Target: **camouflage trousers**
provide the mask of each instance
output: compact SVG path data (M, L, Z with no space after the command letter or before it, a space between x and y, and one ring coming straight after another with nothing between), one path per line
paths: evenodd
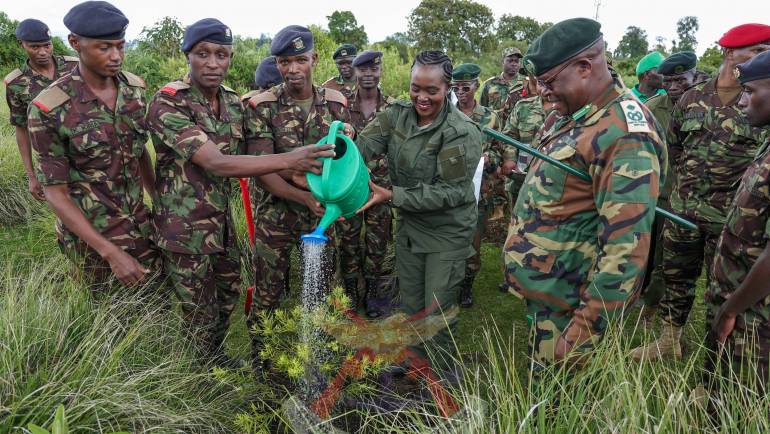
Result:
M656 307L659 303L665 292L666 287L664 278L663 257L663 234L666 219L660 215L656 215L653 225L653 236L651 240L651 244L650 259L648 259L648 274L645 278L641 291L640 299L645 306L652 307ZM668 204L668 200L659 200L658 207L664 207Z
M387 263L386 258L388 242L392 240L392 214L390 206L386 204L381 204L373 207L363 213L335 224L336 234L338 238L338 252L340 256L341 273L344 279L356 278L363 272L364 279L375 279L392 274L392 270L386 268ZM362 245L362 231L364 232Z
M230 323L230 318L240 295L240 262L238 249L234 246L228 246L224 252L209 254L184 254L163 250L164 267L178 299L186 323L202 354L210 357L220 351Z
M704 265L709 268L713 261L718 235L701 229L691 230L675 224L667 220L664 225L663 240L663 258L662 267L666 289L659 306L659 313L664 321L678 327L684 326L692 308L695 296L695 287Z
M530 328L528 347L529 353L535 362L535 368L541 369L555 363L555 350L558 339L571 321L572 316L569 311L555 312L548 306L538 300L526 299L528 314L527 318ZM575 356L585 355L601 342L601 336L594 336L571 351L570 355Z

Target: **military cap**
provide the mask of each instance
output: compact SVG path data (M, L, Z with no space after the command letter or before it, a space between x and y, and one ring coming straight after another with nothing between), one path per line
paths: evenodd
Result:
M258 88L267 88L283 82L283 79L277 67L275 57L270 56L262 60L255 73L255 83Z
M481 72L481 69L479 65L470 63L464 63L454 68L452 72L452 79L455 81L465 81L476 80L479 76Z
M737 26L729 30L719 39L718 43L721 47L728 48L737 48L750 46L770 41L770 26L762 24L752 23Z
M111 4L104 1L86 1L75 6L65 15L63 22L70 32L77 35L89 38L108 40L116 40L123 39L129 21L121 11Z
M636 75L639 76L648 71L655 68L658 68L663 61L665 57L659 52L653 51L642 58L638 63L636 67Z
M523 59L525 68L536 76L542 75L556 66L574 57L596 43L602 36L600 23L589 18L573 18L559 22L548 29L533 41Z
M49 29L47 25L41 21L29 18L31 19L26 19L20 22L17 27L15 33L16 38L21 41L34 42L40 42L49 41L51 37Z
M377 51L367 50L356 56L352 62L352 66L357 67L368 65L380 65L383 52Z
M273 39L270 49L271 55L276 56L285 56L298 55L310 51L313 47L313 36L310 30L305 27L296 25L291 25L284 28L277 33Z
M213 18L204 18L187 27L184 36L181 49L185 53L189 53L197 43L203 41L223 45L232 45L232 33L230 28L218 20Z
M357 49L354 45L350 44L343 44L337 48L334 52L332 58L335 60L339 58L345 57L356 56L357 54Z
M696 67L697 57L695 53L691 51L685 51L673 54L664 60L658 67L658 73L659 73L665 76L672 76L681 74Z
M504 49L502 53L504 58L514 55L519 56L517 57L522 57L522 54L520 49L516 47L508 47Z
M746 62L738 65L735 69L735 75L741 84L762 79L770 78L770 51L765 51L755 56Z

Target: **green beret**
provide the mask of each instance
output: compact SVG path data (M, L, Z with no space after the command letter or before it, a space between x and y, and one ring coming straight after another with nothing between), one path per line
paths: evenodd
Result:
M522 54L520 49L516 47L508 47L504 49L502 53L504 58L514 55L515 55L521 58Z
M658 67L664 60L664 56L660 53L656 51L653 51L642 58L638 63L636 67L636 75L639 76L646 72L650 70Z
M560 64L574 57L596 43L602 36L600 23L591 19L583 18L574 18L559 22L548 29L532 42L523 60L525 68L534 75L538 76L543 74Z
M481 72L481 69L479 65L470 63L464 63L454 68L452 74L452 79L455 81L463 81L476 80L479 76Z
M339 58L357 56L357 49L354 45L350 44L343 44L337 48L334 52L332 56L335 61Z
M658 67L658 73L665 76L671 76L678 75L691 70L696 67L697 59L697 55L691 51L685 51L673 54L664 60Z

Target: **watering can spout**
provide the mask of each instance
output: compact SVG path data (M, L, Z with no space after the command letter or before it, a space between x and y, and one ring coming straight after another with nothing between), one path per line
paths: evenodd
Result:
M304 242L322 244L328 242L328 238L324 234L327 228L337 220L342 215L342 211L339 206L333 203L328 203L326 206L326 210L318 225L313 232L301 236L301 240Z

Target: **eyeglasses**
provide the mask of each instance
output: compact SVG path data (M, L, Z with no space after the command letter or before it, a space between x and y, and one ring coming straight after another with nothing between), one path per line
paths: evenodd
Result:
M562 66L548 79L544 81L539 79L536 80L538 86L552 91L553 89L552 85L551 85L566 68L576 63L581 60L586 60L590 61L592 58L580 58L566 63Z
M467 93L472 91L473 90L471 86L452 86L451 89L453 92L457 93L461 91L463 93Z

